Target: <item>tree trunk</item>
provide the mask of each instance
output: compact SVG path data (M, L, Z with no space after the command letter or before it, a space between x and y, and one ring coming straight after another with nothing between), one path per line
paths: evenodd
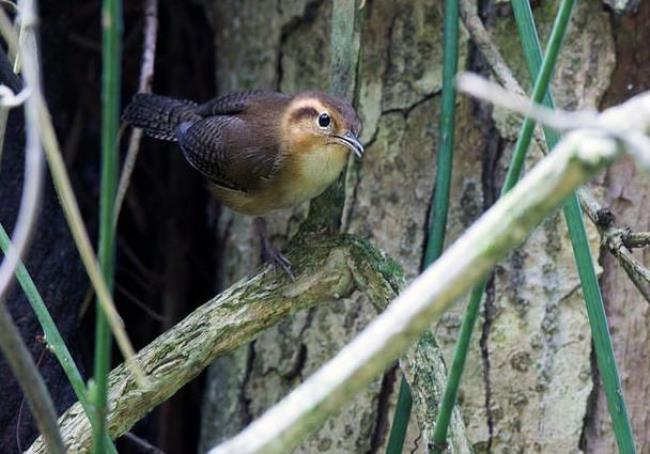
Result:
M554 215L496 269L486 292L483 315L475 334L459 400L471 442L477 451L611 452L615 449L606 407L593 362L588 322L565 223L561 213ZM433 0L413 1L367 0L363 7L362 46L356 103L364 125L365 160L348 177L346 231L368 237L403 265L409 279L419 273L435 171L441 82L442 2ZM214 364L209 371L202 424L201 451L233 435L331 357L377 314L363 295L355 294L338 304L300 312L259 336L251 345ZM331 3L323 0L227 1L203 0L215 31L218 92L262 86L291 93L305 89L327 89L329 77L329 39ZM649 4L636 15L620 19L592 2L580 2L575 9L569 37L565 41L553 86L558 106L568 109L598 107L611 82L606 104L614 104L650 86L647 57ZM520 124L519 118L459 96L448 244L467 228L498 196ZM647 370L648 346L643 328L647 325L647 306L611 257L602 252L604 290L627 399L641 453L648 451L645 411L650 380L632 370ZM401 375L394 369L376 381L300 446L297 452L384 452ZM648 230L646 183L635 176L631 162L611 168L598 191L623 223L637 230ZM259 244L249 219L226 212L220 221L219 238L225 245L224 285L250 272L259 262ZM529 90L531 86L509 6L487 2L482 12L490 32L521 84ZM269 221L276 244L284 245L307 215L306 205L291 212L277 213ZM462 307L444 317L433 330L449 362L462 315ZM465 33L461 35L460 68L489 75L489 69ZM542 42L547 38L559 1L540 2L535 11ZM413 418L404 450L422 452L417 421ZM599 237L588 224L594 255L598 257ZM535 145L526 164L532 167L542 154ZM626 65L615 70L615 59Z

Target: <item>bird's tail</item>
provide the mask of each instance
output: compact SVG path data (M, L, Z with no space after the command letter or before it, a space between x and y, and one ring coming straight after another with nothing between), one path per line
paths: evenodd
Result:
M196 112L198 105L194 102L150 94L136 94L129 105L126 108L122 116L123 121L135 127L142 128L145 134L158 139L172 141L176 141L176 130L179 125L186 122L193 123L201 118Z

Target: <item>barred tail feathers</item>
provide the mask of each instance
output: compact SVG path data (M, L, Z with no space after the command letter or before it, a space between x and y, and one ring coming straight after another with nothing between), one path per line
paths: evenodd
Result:
M193 123L201 118L196 112L198 105L192 101L182 100L151 94L136 94L131 102L126 108L122 116L122 120L131 125L142 129L146 135L150 136L157 139L171 141L176 141L176 130L179 125L186 122Z

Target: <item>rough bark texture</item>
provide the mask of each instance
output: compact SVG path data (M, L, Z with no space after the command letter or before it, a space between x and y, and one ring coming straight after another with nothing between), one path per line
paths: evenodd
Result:
M591 452L610 452L614 449L605 402L600 392L592 363L589 329L567 231L560 213L546 221L527 242L498 267L486 293L484 315L476 331L459 400L474 448L480 452L575 452L586 448ZM420 266L434 174L439 109L442 2L370 0L365 3L357 107L364 123L363 137L367 152L347 190L350 213L347 231L367 237L402 263L408 277L414 277ZM374 308L357 292L340 305L301 312L258 338L252 345L215 364L209 373L203 419L202 450L236 433L332 355L374 316ZM329 25L332 2L296 0L254 1L203 1L214 25L219 92L250 87L270 87L292 92L307 88L327 89L329 64ZM632 67L646 60L648 36L639 38L649 5L642 6L639 15L622 19L612 28L613 13L579 1L555 77L554 91L558 105L564 108L598 107L611 79L617 53ZM448 243L454 240L497 197L521 120L460 97ZM335 418L303 443L297 452L382 452L399 382L394 371L374 383ZM604 290L610 309L618 358L633 367L646 357L645 323L639 325L640 315L647 318L647 309L616 264L607 257ZM248 272L259 257L256 238L247 219L227 214L221 221L220 237L226 242L226 283ZM624 164L609 173L607 194L622 222L634 219L636 230L648 230L641 180L631 178L632 164ZM484 13L492 35L524 87L531 87L509 7L487 3ZM647 426L643 405L648 388L645 377L629 374L624 384L641 449L645 449ZM446 358L450 358L463 311L458 310L445 316L434 330ZM270 225L279 245L296 231L307 210L303 208L274 216ZM462 35L460 67L489 74L480 56ZM535 11L543 43L548 35L558 2L540 2ZM649 88L643 72L630 77L628 69L618 76L621 89L608 105L630 96L622 88L633 82L635 92ZM405 449L424 452L413 417ZM533 147L527 165L532 167L542 154ZM598 238L589 225L594 255L598 255ZM624 56L635 45L638 54ZM623 196L631 185L634 196ZM638 337L625 338L632 329Z
M602 286L616 353L619 363L623 387L637 443L638 453L650 453L650 422L647 409L650 396L650 382L647 372L650 368L650 343L648 333L650 326L650 315L648 305L630 282L624 270L610 254L602 253L603 274ZM642 1L637 14L614 18L613 22L616 44L617 66L604 102L604 107L612 105L637 93L650 89L650 49L647 45L650 39L650 3ZM605 201L622 225L626 225L635 231L650 231L650 183L647 176L641 175L629 160L623 160L608 170L604 177ZM590 407L585 433L585 451L589 453L615 452L616 447L612 434L605 397L598 383ZM646 250L635 254L647 267L650 262L650 252Z
M593 385L590 357L591 347L588 323L566 226L562 214L558 213L544 222L528 241L496 269L484 301L484 314L475 338L475 355L468 365L461 401L471 438L478 451L505 452L570 452L578 450L589 396ZM579 2L557 67L553 88L558 106L570 109L596 106L606 87L614 64L612 43L608 14ZM493 170L483 168L483 196L490 200L494 186L500 187L514 144L519 122L497 110L493 115L495 126L501 138L496 151L498 159ZM491 34L523 86L529 90L531 85L519 42L511 37L516 26L508 9L503 17L495 14ZM543 2L535 12L542 42L546 41L558 2ZM452 349L460 319L449 315L453 325L440 324L437 332L442 346ZM542 154L535 145L530 151L527 168L538 161ZM594 253L597 253L598 239L592 226L588 225Z

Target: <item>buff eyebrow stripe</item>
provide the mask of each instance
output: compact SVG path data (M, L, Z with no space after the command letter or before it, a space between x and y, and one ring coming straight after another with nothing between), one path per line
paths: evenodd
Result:
M306 117L310 118L314 118L318 115L318 111L312 107L306 106L298 109L291 114L290 122L296 122Z

